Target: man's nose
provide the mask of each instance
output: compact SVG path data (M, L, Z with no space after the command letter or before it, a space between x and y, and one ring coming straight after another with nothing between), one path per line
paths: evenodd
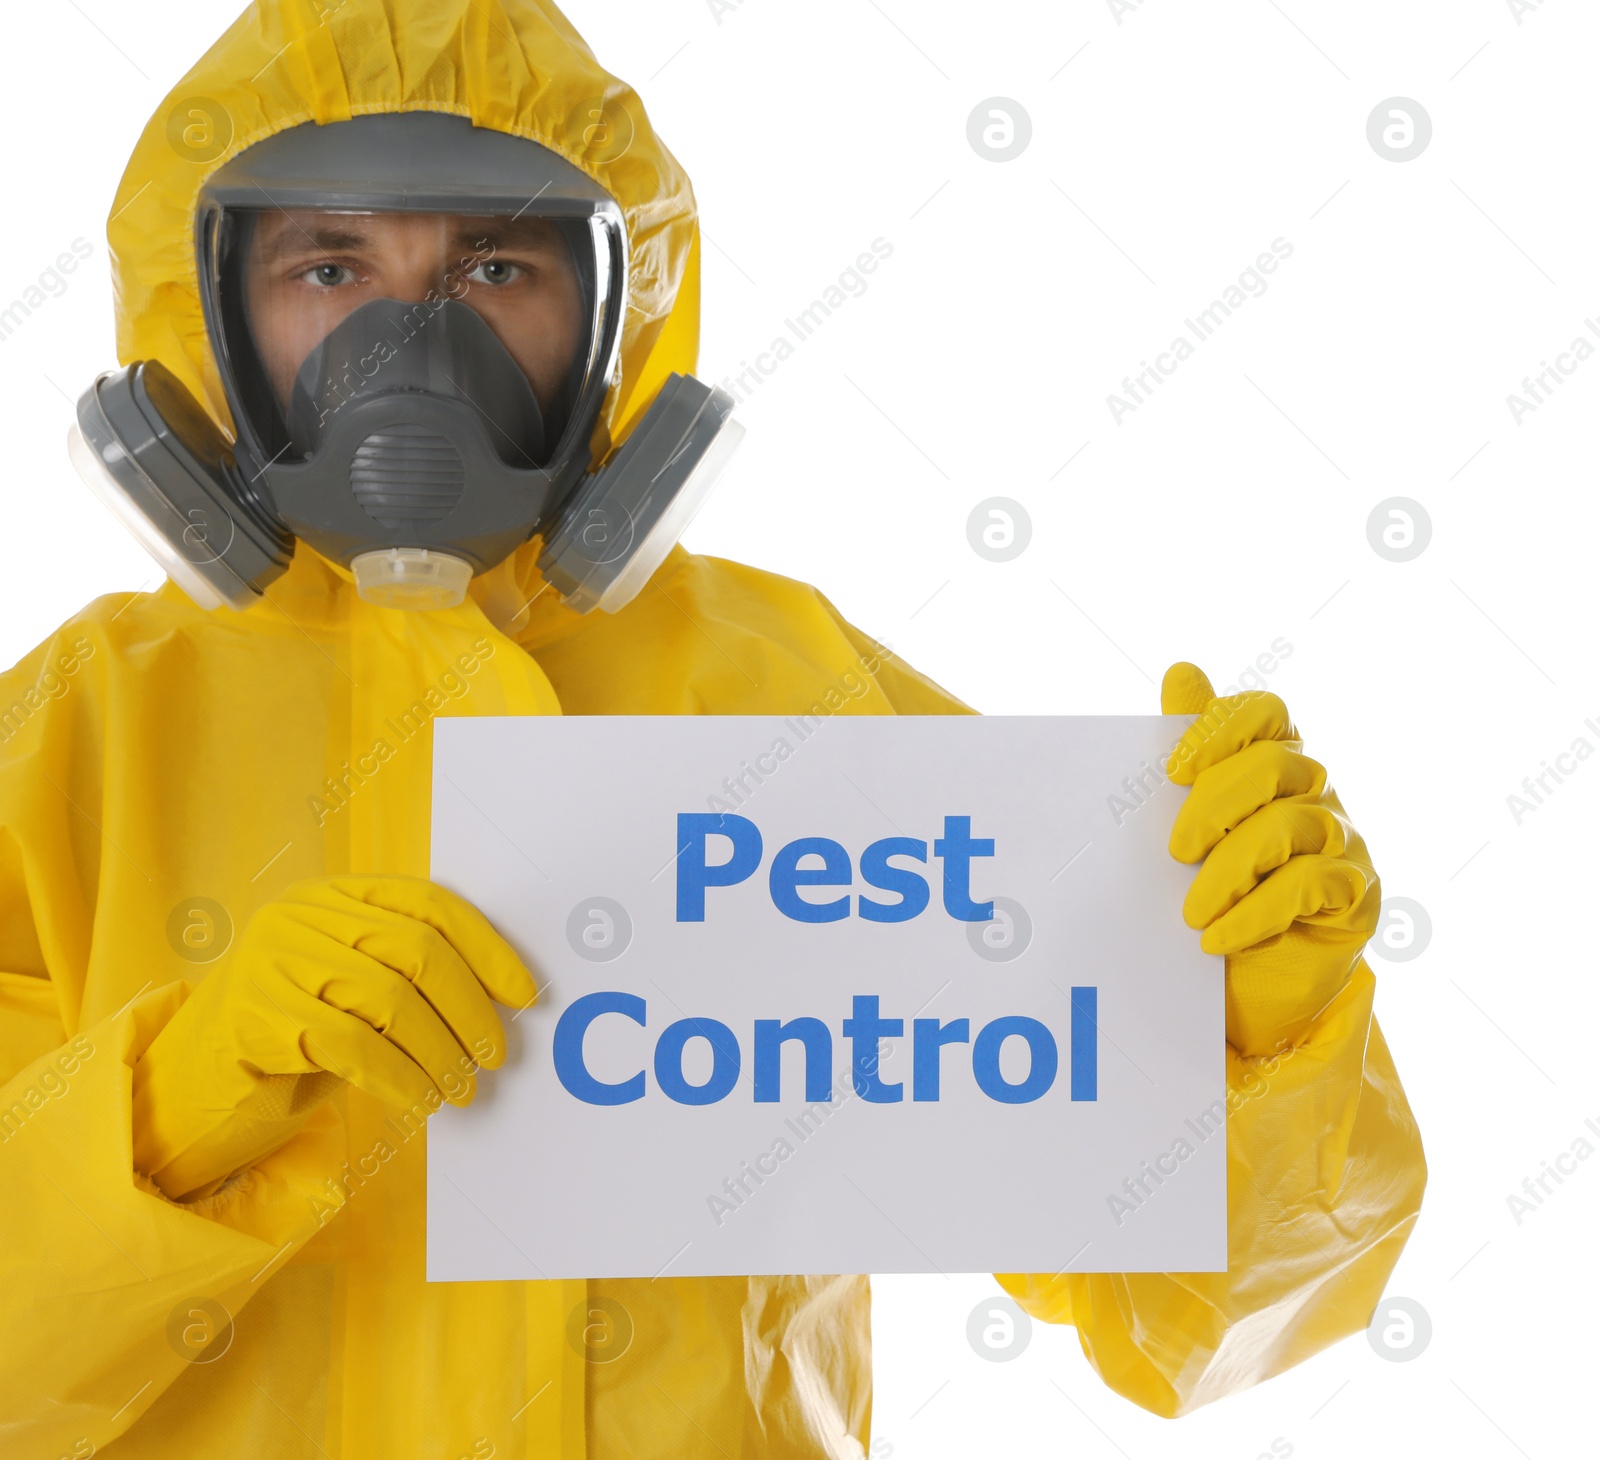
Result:
M446 262L437 256L407 261L405 265L391 276L391 294L403 302L412 303L445 297L448 269Z

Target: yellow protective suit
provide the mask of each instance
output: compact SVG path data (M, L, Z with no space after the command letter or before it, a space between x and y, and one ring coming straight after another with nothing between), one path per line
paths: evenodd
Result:
M424 1136L372 1097L343 1086L289 1141L209 1197L178 1205L133 1166L131 1068L259 906L308 876L427 873L430 721L438 714L755 713L962 713L965 708L851 627L810 587L677 550L639 599L616 617L577 618L541 587L532 545L480 580L459 609L414 615L364 605L344 573L304 547L262 603L244 614L201 612L174 586L94 602L0 680L0 1294L0 1452L9 1457L410 1457L859 1457L869 1438L869 1292L864 1276L427 1285L423 1280ZM621 379L604 408L598 446L621 438L668 371L693 369L697 339L697 234L690 186L628 89L604 73L558 11L538 0L260 0L178 85L142 136L111 210L121 359L159 358L226 422L197 297L191 230L196 189L213 168L275 129L372 111L437 108L543 142L591 173L625 208L633 253ZM1364 1323L1416 1215L1423 1178L1418 1137L1371 1010L1372 978L1363 966L1287 1054L1229 1059L1231 1272L1199 1276L1003 1277L1037 1317L1072 1322L1105 1381L1143 1406L1171 1415L1272 1374ZM631 1343L606 1342L625 1310Z

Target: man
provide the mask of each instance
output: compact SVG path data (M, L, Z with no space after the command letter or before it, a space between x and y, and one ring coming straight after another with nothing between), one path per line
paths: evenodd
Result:
M839 713L961 713L964 707L856 630L810 587L666 547L675 508L649 494L714 453L727 411L695 381L699 242L689 184L637 103L543 0L260 0L181 82L145 131L111 210L121 359L144 363L86 394L77 453L109 475L111 500L172 566L176 582L94 602L5 677L0 777L0 1172L0 1287L8 1296L0 1419L8 1455L859 1457L870 1442L867 1279L831 1276L428 1285L423 1279L424 1117L505 1058L503 1014L534 998L534 978L476 910L428 882L429 723L435 714L799 713L854 676ZM1360 957L1380 896L1365 850L1274 696L1215 698L1199 670L1178 664L1163 685L1163 710L1200 716L1174 756L1173 779L1193 787L1174 833L1174 855L1203 864L1184 907L1206 950L1228 954L1229 1271L1218 1275L1000 1275L1037 1318L1072 1323L1103 1380L1144 1407L1172 1416L1272 1375L1365 1323L1416 1217L1425 1176L1419 1139L1371 1008L1373 979ZM632 1339L615 1360L586 1330L624 1320ZM188 117L229 141L190 145Z

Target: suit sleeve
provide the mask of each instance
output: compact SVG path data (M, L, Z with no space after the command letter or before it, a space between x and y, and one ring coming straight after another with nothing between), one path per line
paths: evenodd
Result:
M0 1454L22 1456L90 1453L124 1432L183 1370L194 1349L197 1298L234 1315L316 1229L324 1175L337 1169L343 1146L338 1114L324 1107L295 1139L209 1200L185 1206L171 1202L131 1167L132 1065L187 996L182 982L147 988L121 1008L87 1026L81 1020L91 943L117 935L93 915L100 839L73 820L94 805L96 693L88 667L67 696L28 695L59 646L50 644L0 679L0 699L10 710L0 742L0 1192L0 1285L7 1322L0 1326Z
M1427 1175L1420 1136L1372 1009L1374 979L1365 962L1300 1043L1276 1055L1242 1059L1228 1051L1228 1270L1220 1274L998 1274L1001 1285L1037 1320L1075 1324L1084 1354L1110 1388L1159 1415L1174 1417L1282 1372L1337 1340L1365 1327L1418 1216Z

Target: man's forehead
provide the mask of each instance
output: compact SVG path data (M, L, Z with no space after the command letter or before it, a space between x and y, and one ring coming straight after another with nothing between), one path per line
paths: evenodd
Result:
M454 248L517 247L556 250L565 249L559 226L544 218L376 212L360 213L283 209L260 213L256 233L258 248L269 256L304 249L338 250L380 245L387 238L405 235L436 236Z

